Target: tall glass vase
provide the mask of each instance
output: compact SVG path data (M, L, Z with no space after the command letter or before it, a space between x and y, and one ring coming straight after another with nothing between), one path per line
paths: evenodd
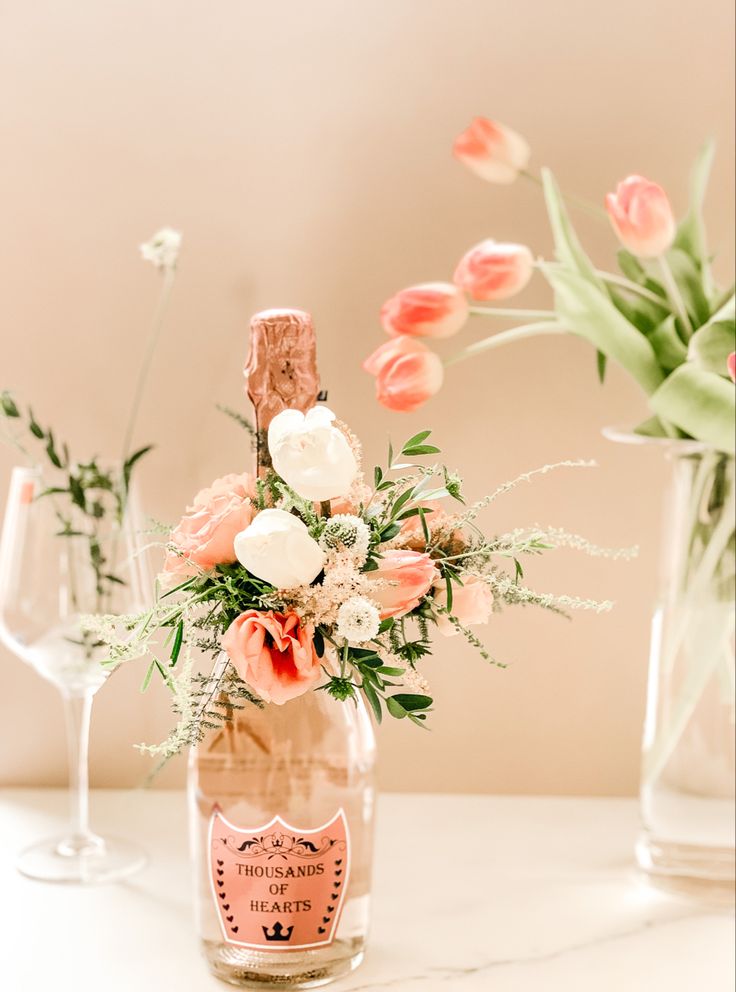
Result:
M642 763L641 802L643 828L637 848L638 864L657 884L707 898L733 900L735 819L734 812L734 625L735 559L734 536L734 458L690 441L664 443L671 473L662 544L662 570L658 601L653 622Z
M322 691L310 691L284 704L233 708L228 723L212 731L191 754L189 765L189 802L192 848L194 854L197 916L203 951L212 972L225 981L244 987L313 988L327 983L354 969L362 960L369 919L374 801L375 737L363 700L341 703ZM214 678L228 663L223 654L215 667Z

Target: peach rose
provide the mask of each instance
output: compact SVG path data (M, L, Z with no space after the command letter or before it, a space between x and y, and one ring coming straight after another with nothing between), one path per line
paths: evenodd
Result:
M410 550L392 549L383 552L383 558L378 560L378 568L365 574L371 583L370 597L380 605L381 619L403 615L414 609L428 592L438 577L438 571L429 555Z
M634 255L641 258L653 258L664 254L672 245L676 231L676 224L667 195L660 186L640 176L633 175L618 183L615 193L606 194L605 204L613 227L621 243Z
M466 578L463 585L453 584L452 590L453 596L451 613L462 625L467 626L487 623L492 611L493 595L487 583L475 576ZM452 636L459 633L446 614L439 614L437 620L438 629L444 636ZM442 608L447 608L447 587L443 584L435 589L433 597L436 604Z
M473 299L483 301L494 301L506 299L516 294L526 287L533 273L533 257L528 247L519 244L501 243L488 239L470 249L459 262L453 277L454 282L465 290Z
M222 646L240 677L265 701L280 705L307 692L320 677L321 665L313 646L311 630L303 627L296 613L260 612L256 610L249 610L237 617L229 626L222 639Z
M732 380L736 383L736 351L729 354L727 361L727 367L728 373Z
M419 341L407 335L399 335L379 347L362 365L365 370L376 377L376 393L378 401L388 409L403 412L410 412L419 408L442 387L444 376L444 368L439 357Z
M481 178L489 182L507 184L513 182L521 171L526 169L530 155L530 149L525 139L509 127L482 117L475 117L467 129L458 136L453 145L453 155Z
M168 550L163 572L183 576L196 574L198 568L208 570L219 564L235 562L234 537L251 523L255 513L251 498L255 491L255 483L251 474L229 474L214 481L211 486L198 492L183 518L170 534L170 541L177 550Z
M468 319L468 303L464 294L457 286L449 283L437 282L412 286L402 290L389 299L381 308L381 322L386 332L394 336L404 334L418 337L445 338L456 334Z

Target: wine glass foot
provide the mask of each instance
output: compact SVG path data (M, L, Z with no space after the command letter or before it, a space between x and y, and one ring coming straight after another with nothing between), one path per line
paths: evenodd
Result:
M16 865L20 873L30 878L49 882L95 884L116 881L125 878L143 868L147 860L145 852L134 843L116 838L89 837L82 841L78 838L65 836L38 843L22 851L17 860Z

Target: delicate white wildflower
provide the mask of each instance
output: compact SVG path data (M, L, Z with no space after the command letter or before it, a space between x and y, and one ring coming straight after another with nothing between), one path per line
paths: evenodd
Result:
M413 691L422 694L428 694L430 687L429 682L413 667L407 665L401 677L402 684Z
M349 514L338 514L328 520L321 535L319 543L323 550L327 552L347 552L356 560L364 561L368 550L370 539L370 529L359 517Z
M173 270L176 266L182 239L181 233L169 227L164 227L154 234L149 241L140 246L141 254L144 260L152 262L157 269Z
M371 640L378 635L380 623L380 616L379 611L373 603L364 597L357 596L350 599L341 605L337 613L337 631L340 636L351 643L363 643Z

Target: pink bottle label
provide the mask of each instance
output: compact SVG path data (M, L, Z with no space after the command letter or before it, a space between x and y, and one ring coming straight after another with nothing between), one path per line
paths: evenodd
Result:
M224 938L229 943L265 950L301 949L329 944L334 939L349 878L350 850L348 826L342 808L327 823L315 830L301 830L290 825L279 816L260 827L245 829L232 825L216 807L210 821L210 874L213 895Z

